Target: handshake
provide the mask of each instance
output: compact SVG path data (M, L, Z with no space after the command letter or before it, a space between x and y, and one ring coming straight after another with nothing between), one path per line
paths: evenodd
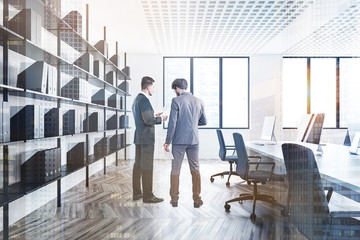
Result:
M162 116L162 120L163 122L167 121L168 117L169 116L164 115ZM164 113L162 112L155 114L156 117L159 117Z

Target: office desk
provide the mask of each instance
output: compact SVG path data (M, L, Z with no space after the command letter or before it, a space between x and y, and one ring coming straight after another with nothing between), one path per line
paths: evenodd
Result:
M268 145L260 146L250 141L245 142L247 149L248 149L259 154L273 159L284 165L283 156L281 146L284 143L295 143L309 148L313 150L320 173L323 179L329 181L333 185L335 190L348 197L360 203L360 156L351 154L349 152L349 147L340 145L330 144L326 144L326 146L322 146L323 152L322 156L316 156L317 145L308 143L290 142L282 142L278 141L276 145Z

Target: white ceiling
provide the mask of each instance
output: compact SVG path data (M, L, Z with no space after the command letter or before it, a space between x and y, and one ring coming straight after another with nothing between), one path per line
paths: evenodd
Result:
M164 55L239 55L262 54L305 55L307 56L328 55L348 56L360 55L360 0L297 0L291 1L269 0L237 1L227 0L212 0L208 1L192 0L165 1L161 0L84 0L90 7L90 17L99 25L107 25L107 37L109 41L119 41L119 47L125 51L137 53L158 53Z

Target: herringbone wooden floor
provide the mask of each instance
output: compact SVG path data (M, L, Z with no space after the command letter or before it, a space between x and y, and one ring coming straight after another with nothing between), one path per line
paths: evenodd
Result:
M227 213L224 209L225 201L236 197L241 193L252 191L252 186L240 183L240 178L234 175L230 181L231 185L228 189L225 185L226 180L217 176L212 184L209 180L210 176L215 173L228 170L228 164L217 160L208 160L199 162L202 176L202 197L204 201L204 205L197 209L193 208L191 188L191 177L188 165L184 160L180 180L180 198L178 208L173 208L169 203L169 183L171 162L164 160L155 160L154 169L154 192L156 196L165 198L164 202L156 204L144 204L141 200L133 201L131 178L133 161L120 161L119 166L112 165L107 168L107 174L98 173L90 178L90 185L87 189L84 182L71 189L62 195L62 208L56 208L56 200L52 201L14 224L10 228L10 238L19 239L148 239L267 239L304 239L298 232L287 224L288 220L280 215L280 209L258 201L256 210L257 218L256 222L252 223L249 218L252 208L252 201L247 201L243 204L231 203L231 211ZM259 191L269 193L282 201L285 199L283 192L287 191L281 186L275 183L259 186Z

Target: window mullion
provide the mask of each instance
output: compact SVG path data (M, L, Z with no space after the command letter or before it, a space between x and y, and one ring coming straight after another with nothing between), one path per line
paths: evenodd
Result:
M193 57L191 57L190 60L190 91L193 95L194 93L194 85L193 70L194 70L193 67Z
M223 94L223 71L222 73L223 69L222 68L223 58L219 58L219 128L223 128Z
M310 62L311 62L310 58L307 58L307 114L311 114L311 66Z
M340 128L340 59L338 56L336 59L336 128Z

